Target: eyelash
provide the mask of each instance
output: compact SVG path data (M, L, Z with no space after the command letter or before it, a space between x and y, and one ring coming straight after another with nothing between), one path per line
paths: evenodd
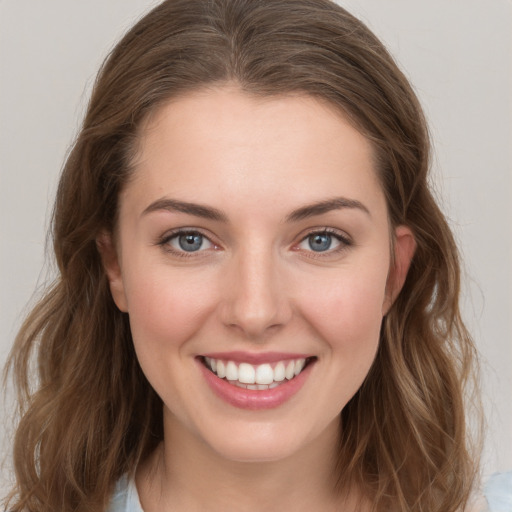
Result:
M308 257L316 259L328 257L343 252L353 245L352 240L346 235L332 228L325 228L321 229L314 229L308 232L293 246L294 250L300 251L300 249L295 249L301 244L308 240L309 237L327 235L334 238L341 245L333 249L328 249L325 251L319 251L307 250L302 252L306 253ZM175 256L183 258L198 257L199 255L203 256L204 250L193 251L177 250L170 246L170 242L174 239L180 236L191 235L198 235L212 244L213 248L217 250L218 246L210 238L198 229L187 229L181 228L167 233L156 243L160 246L167 252Z
M167 233L157 242L163 250L175 256L183 258L198 257L199 255L204 256L204 250L193 251L177 250L171 247L170 243L172 240L181 236L192 235L200 235L203 239L208 241L215 248L219 247L209 237L199 230L196 229L181 228Z
M316 251L310 250L304 251L305 255L310 258L316 259L332 257L334 255L338 255L345 251L353 245L353 241L345 234L333 228L325 228L321 229L314 229L310 231L302 237L298 244L295 244L294 248L307 241L310 237L327 235L335 239L339 244L339 246L333 249L328 249L324 251Z

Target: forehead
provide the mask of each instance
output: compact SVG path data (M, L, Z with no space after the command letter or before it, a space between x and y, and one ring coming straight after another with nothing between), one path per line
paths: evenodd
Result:
M238 202L246 206L262 197L272 197L280 203L296 202L290 208L300 203L326 199L330 195L352 195L354 199L370 201L383 199L376 174L372 146L335 108L306 95L291 95L262 98L251 96L234 87L225 86L191 93L172 100L156 110L141 128L139 150L135 163L133 180L126 191L130 197L146 203L166 194L182 199L223 206Z

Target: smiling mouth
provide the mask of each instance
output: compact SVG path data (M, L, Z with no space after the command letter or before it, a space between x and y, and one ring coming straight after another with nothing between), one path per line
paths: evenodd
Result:
M292 380L296 377L309 365L317 359L315 356L311 357L278 361L271 363L267 363L256 365L244 362L238 363L233 361L217 359L202 356L200 359L204 366L207 368L219 378L234 386L251 390L266 390L276 388Z

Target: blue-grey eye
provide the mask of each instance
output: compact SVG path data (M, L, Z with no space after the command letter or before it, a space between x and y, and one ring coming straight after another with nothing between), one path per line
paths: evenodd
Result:
M178 237L178 241L181 248L182 249L189 252L197 251L201 248L203 241L203 236L199 234L195 234L189 233L191 234L183 234Z
M309 251L318 253L325 252L332 252L340 248L345 245L349 245L351 244L340 235L323 231L319 232L315 232L311 233L302 240L299 245L300 250Z
M194 252L207 249L212 247L212 243L204 236L198 232L186 232L182 233L178 233L170 239L168 243L177 251Z
M326 251L330 249L332 244L332 235L325 233L316 233L311 235L307 237L309 248L316 252L321 252Z

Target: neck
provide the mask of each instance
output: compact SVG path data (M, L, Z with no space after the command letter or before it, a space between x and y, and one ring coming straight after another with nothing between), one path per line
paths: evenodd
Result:
M353 497L341 496L335 490L335 461L333 454L337 454L338 423L333 423L322 436L301 450L283 459L272 461L244 462L230 460L217 453L178 422L174 422L168 418L165 422L165 440L137 473L137 485L144 511L184 511L191 512L207 510L213 512L229 510L252 511L256 510L279 511L285 510L304 511L318 510L328 512L336 510L362 510L354 505Z

